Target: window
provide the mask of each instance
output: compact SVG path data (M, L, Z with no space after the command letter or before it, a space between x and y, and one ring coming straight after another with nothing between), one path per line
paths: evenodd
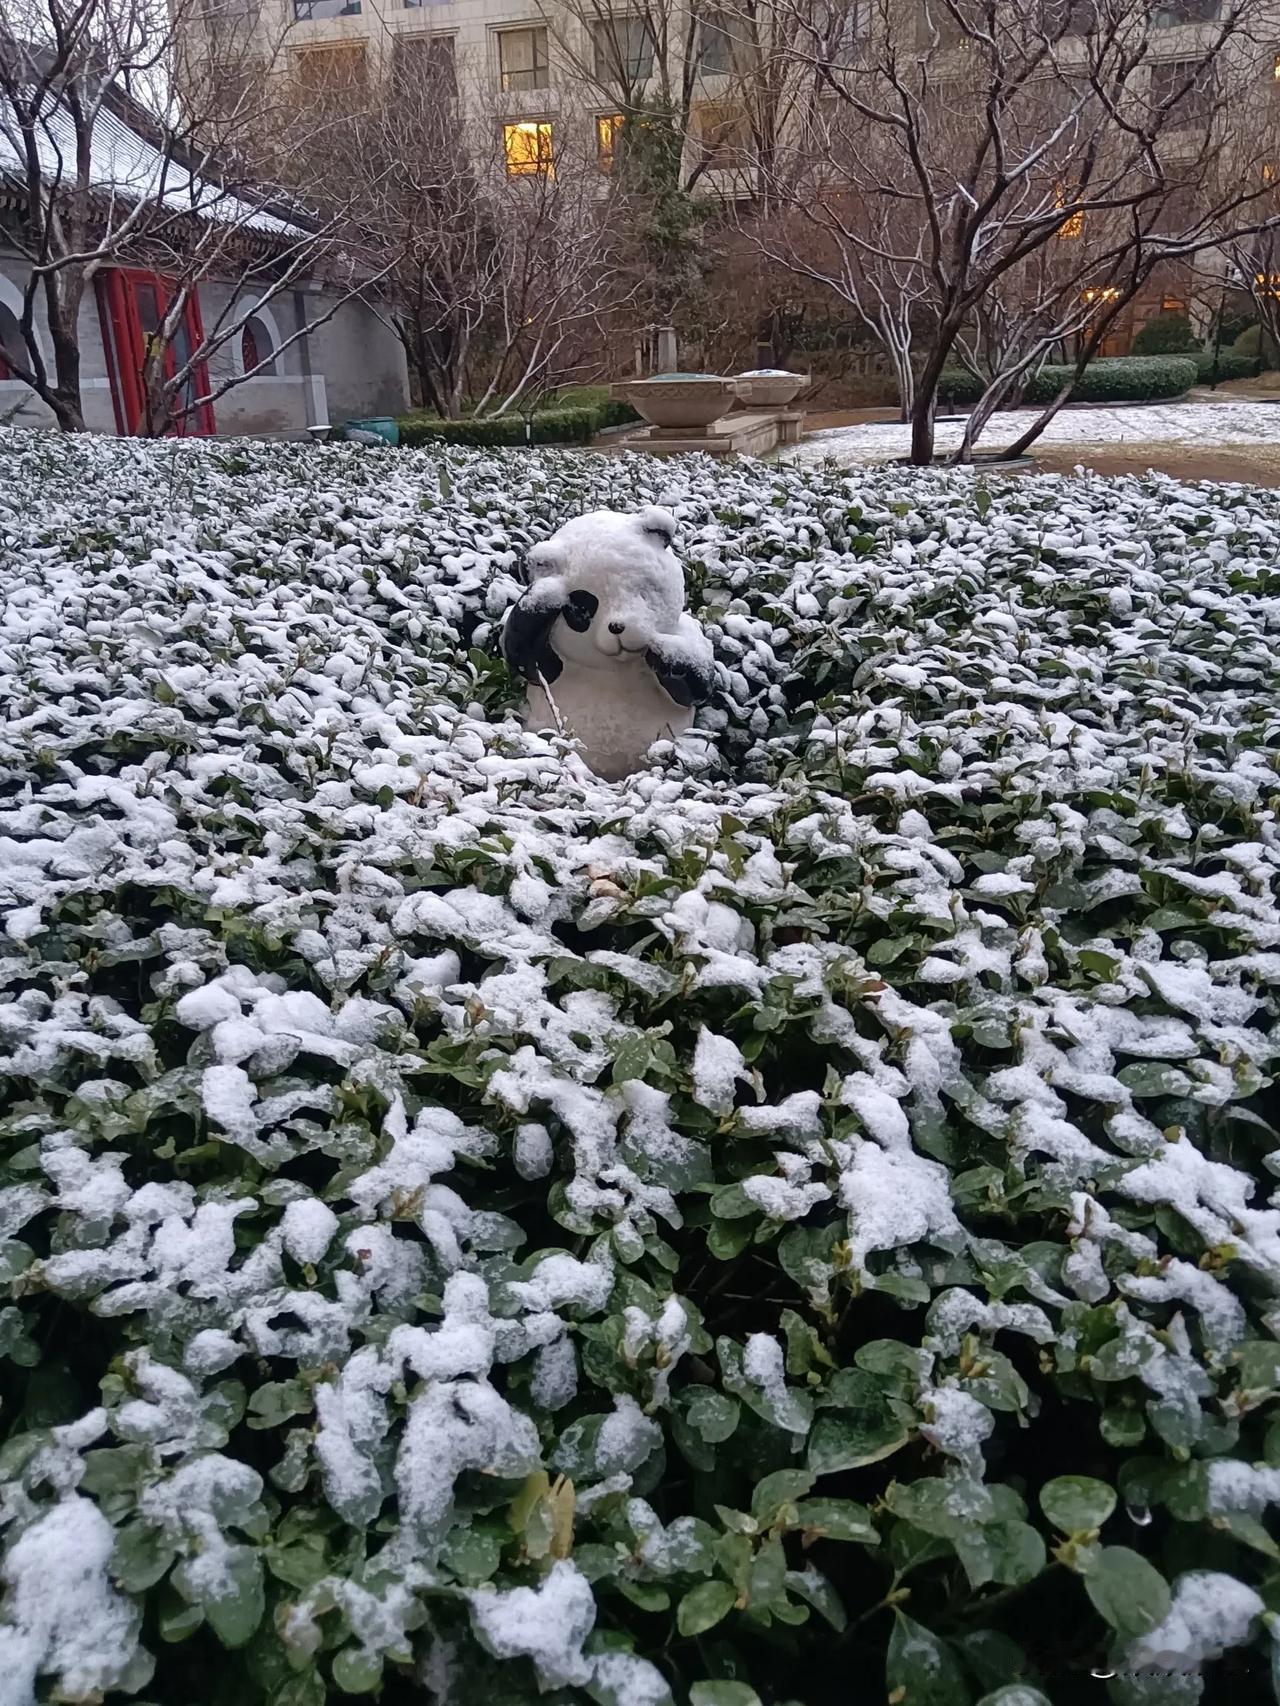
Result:
M548 69L547 30L541 27L500 31L498 35L500 86L504 92L548 87Z
M1220 9L1220 0L1166 0L1154 10L1152 21L1155 28L1175 27L1180 25L1212 22L1218 20Z
M859 58L870 35L871 18L868 0L825 0L815 15L814 23L821 36L821 54L828 69L841 69Z
M455 99L457 95L455 40L452 35L430 35L402 34L393 39L392 76L396 88L406 91L429 91L445 101Z
M1273 66L1273 80L1280 83L1280 54L1276 54Z
M554 175L552 124L546 121L516 121L503 124L503 143L507 174L513 176Z
M240 339L241 366L244 373L256 377L274 377L277 372L275 356L275 340L269 327L261 316L253 315L246 320L241 330Z
M921 0L917 18L917 47L926 48L935 44L942 47L954 46L971 33L944 0Z
M1262 162L1261 171L1261 179L1264 185L1275 185L1280 175L1280 169L1274 161Z
M1159 62L1151 68L1150 103L1153 109L1172 103L1168 121L1177 124L1189 124L1209 120L1216 97L1216 81L1213 65L1206 66L1193 58Z
M1084 228L1085 216L1083 210L1078 209L1067 216L1057 230L1057 237L1061 240L1075 240L1081 238Z
M625 120L622 114L598 115L596 121L597 164L600 171L607 174L613 170L616 154Z
M294 18L298 21L310 21L360 15L362 8L362 0L293 0Z
M366 76L366 50L363 42L303 49L296 56L298 80L304 89L313 93L330 94L336 91L353 90L364 84Z
M699 72L705 76L729 74L733 71L733 39L728 20L723 12L713 11L704 16L699 26L697 55Z
M252 89L258 86L261 76L261 67L258 62L243 59L227 61L211 59L207 63L207 87L209 111L224 115L233 115L243 106Z
M0 301L0 382L14 378L14 363L26 367L26 347L17 315L4 303Z
M595 77L600 81L619 80L628 85L643 82L652 76L655 44L647 20L633 16L618 16L593 24L594 60Z
M1081 299L1085 305L1094 308L1100 309L1116 301L1120 295L1119 287L1089 287L1082 292Z
M726 102L707 102L695 110L696 129L703 156L702 162L705 167L721 168L734 164L749 148L751 139L749 126L743 111Z
M1043 22L1046 33L1053 39L1064 36L1088 35L1098 27L1098 10L1094 0L1045 0L1042 11Z

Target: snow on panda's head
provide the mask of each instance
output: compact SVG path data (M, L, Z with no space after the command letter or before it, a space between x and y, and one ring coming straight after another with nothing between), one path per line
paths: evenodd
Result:
M531 602L536 605L540 594L564 607L549 636L554 652L566 662L589 668L616 667L618 660L640 659L656 635L674 633L684 606L684 571L671 548L676 528L675 518L664 509L648 505L636 515L598 509L567 521L551 538L531 548L527 558Z

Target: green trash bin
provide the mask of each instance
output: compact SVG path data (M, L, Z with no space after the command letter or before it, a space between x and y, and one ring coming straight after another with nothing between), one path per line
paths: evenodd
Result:
M347 421L345 432L348 439L355 438L359 441L362 435L372 435L393 446L397 446L399 442L398 422L392 417L378 417L367 419Z

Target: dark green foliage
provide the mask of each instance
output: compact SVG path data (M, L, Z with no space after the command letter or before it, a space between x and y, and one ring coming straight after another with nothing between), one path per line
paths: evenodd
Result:
M1132 342L1132 354L1136 357L1198 352L1201 347L1200 340L1194 335L1189 320L1184 314L1168 313L1158 315L1147 321L1139 330Z
M1261 358L1239 353L1229 348L1223 348L1215 355L1211 349L1198 352L1194 356L1199 384L1221 383L1256 377L1263 370Z
M1076 383L1069 400L1073 402L1153 401L1181 396L1197 382L1197 365L1191 356L1137 356L1095 359ZM985 389L984 383L962 369L946 369L940 385L940 399L964 405L976 403ZM1054 398L1072 371L1070 367L1050 365L1041 369L1028 384L1022 397L1025 403L1043 405Z
M8 931L0 961L0 1390L3 1571L25 1587L0 1610L11 1697L59 1706L337 1706L907 1706L1259 1706L1271 1693L1267 1610L1280 1607L1276 1176L1280 1145L1280 854L1276 842L1280 494L1152 481L999 480L460 450L372 457L350 446L150 445L0 434L0 535L9 554L0 753ZM724 667L713 751L608 787L508 721L493 626L520 591L513 559L572 514L665 500L679 509L691 601ZM1223 1641L1158 1668L1142 1645L1205 1571L1199 1603L1237 1608ZM38 1579L18 1548L72 1518L100 1543ZM123 1661L72 1640L105 1606ZM68 1612L41 1646L44 1605Z
M1254 324L1241 332L1232 345L1233 353L1260 358L1264 369L1269 371L1280 365L1280 352L1271 336L1261 324Z
M566 387L557 394L553 407L584 407L593 410L595 417L595 430L635 423L642 418L632 406L623 400L612 397L608 385Z
M515 447L526 444L586 444L599 428L599 410L593 407L556 407L536 412L529 418L516 414L449 420L426 414L411 414L398 419L401 445L411 448L434 443L486 447Z

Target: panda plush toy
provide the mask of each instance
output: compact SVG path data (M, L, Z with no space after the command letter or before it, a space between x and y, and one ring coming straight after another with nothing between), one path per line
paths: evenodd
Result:
M677 735L692 726L695 707L708 700L716 677L712 648L701 628L684 610L684 576L672 547L677 524L670 512L650 505L633 516L604 509L579 516L530 550L526 559L529 587L509 613L502 637L505 660L528 681L524 727L576 736L588 765L602 778L616 781L643 766L652 741Z

